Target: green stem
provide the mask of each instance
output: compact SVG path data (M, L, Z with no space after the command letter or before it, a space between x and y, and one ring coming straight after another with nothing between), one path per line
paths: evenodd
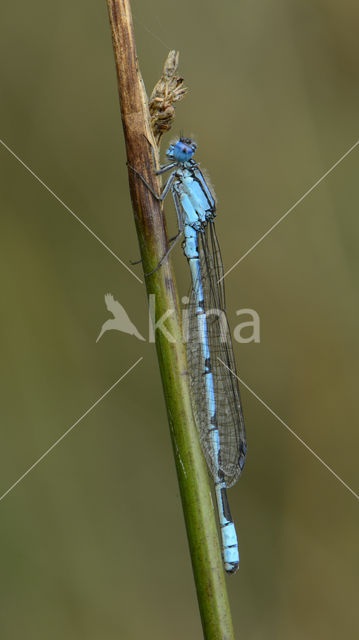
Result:
M163 387L183 508L204 635L207 640L230 640L234 638L230 611L207 470L204 461L192 412L185 348L183 343L177 291L169 259L146 280L147 295L155 294L157 320L168 310L173 310L166 321L166 329L174 338L173 342L168 340L161 331L156 331L156 346ZM112 32L122 118L128 163L139 171L158 193L160 187L154 171L151 145L156 155L158 151L152 134L146 95L137 60L129 0L107 0ZM150 193L135 173L129 169L129 184L144 272L150 272L160 261L168 247L165 223L161 205Z

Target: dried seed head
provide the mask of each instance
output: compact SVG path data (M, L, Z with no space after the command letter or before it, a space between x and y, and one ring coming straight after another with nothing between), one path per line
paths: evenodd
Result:
M151 117L151 123L153 131L157 144L159 144L162 135L171 128L175 115L175 109L173 104L183 98L188 90L183 84L184 80L180 77L175 75L178 67L179 53L173 50L169 54L165 63L161 77L154 88L149 101L149 109Z

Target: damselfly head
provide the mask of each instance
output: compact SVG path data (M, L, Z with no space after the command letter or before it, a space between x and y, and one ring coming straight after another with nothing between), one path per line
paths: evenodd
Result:
M178 162L182 163L186 162L190 160L194 154L197 148L197 144L189 138L180 137L176 143L170 145L169 149L167 150L166 154L169 158Z

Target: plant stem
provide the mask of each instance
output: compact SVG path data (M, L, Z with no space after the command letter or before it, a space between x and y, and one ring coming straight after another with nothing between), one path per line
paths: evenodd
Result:
M161 331L156 331L156 345L183 508L204 634L206 640L230 640L234 638L231 618L207 471L201 450L192 412L185 348L183 344L178 297L170 263L167 259L162 266L150 276L145 278L148 295L155 294L156 308L156 321L168 310L173 310L166 321L166 328L175 341L169 341ZM112 33L122 118L128 163L140 172L158 194L160 187L154 169L151 145L157 161L158 151L151 130L147 98L137 60L129 0L107 0ZM161 204L156 200L135 173L129 169L129 184L144 273L149 272L156 267L168 248L165 223Z

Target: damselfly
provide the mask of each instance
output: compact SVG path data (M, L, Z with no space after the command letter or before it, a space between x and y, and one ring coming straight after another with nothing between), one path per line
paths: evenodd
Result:
M171 189L177 215L179 231L176 240L184 234L184 251L190 266L192 285L189 307L189 320L187 349L193 406L203 452L214 483L221 535L223 561L227 573L235 573L239 564L239 554L236 532L229 507L226 490L235 484L243 469L246 453L246 437L231 337L226 315L222 260L215 230L214 220L216 213L215 199L198 165L193 158L197 145L190 139L181 137L175 144L171 144L166 154L170 162L159 169L158 175L172 170L161 196L157 196L145 180L140 176L156 198L163 200ZM175 244L174 242L162 260L161 264Z

